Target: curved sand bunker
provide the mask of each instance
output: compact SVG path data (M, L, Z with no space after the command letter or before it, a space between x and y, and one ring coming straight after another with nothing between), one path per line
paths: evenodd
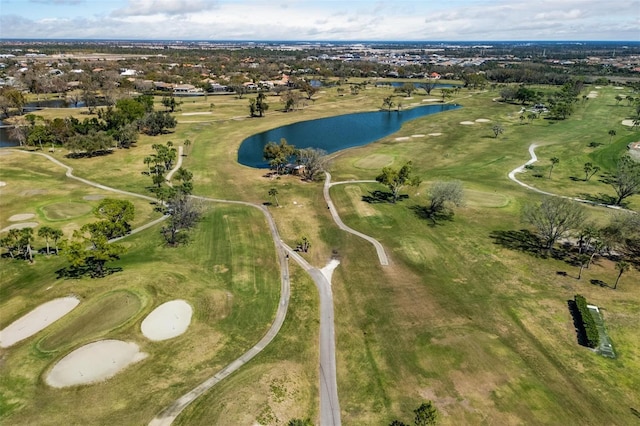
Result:
M80 303L80 300L74 297L65 297L52 300L41 305L12 323L0 332L0 347L5 348L9 347L16 343L33 335L45 328L68 313Z
M141 325L141 330L144 336L153 341L157 341L166 340L183 334L187 329L190 323L192 314L192 308L185 300L174 300L165 303L159 306L150 313L143 321Z
M17 222L31 219L35 217L35 214L29 213L25 213L21 214L16 214L9 217L8 221L13 222Z
M46 383L54 388L58 388L99 382L110 378L129 365L147 357L146 353L140 352L138 344L116 340L103 340L88 344L68 354L55 365L46 377Z
M18 223L10 225L6 227L1 230L0 231L1 232L9 231L13 229L33 228L39 225L38 224L37 222L21 222L23 223Z
M621 124L626 126L633 127L634 125L634 120L628 119L626 119L622 121Z

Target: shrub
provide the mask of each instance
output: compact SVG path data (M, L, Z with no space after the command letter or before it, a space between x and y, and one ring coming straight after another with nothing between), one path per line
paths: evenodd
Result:
M588 308L586 300L582 295L576 294L574 297L575 302L581 317L582 322L587 340L587 346L591 348L596 348L599 344L599 336L595 321Z

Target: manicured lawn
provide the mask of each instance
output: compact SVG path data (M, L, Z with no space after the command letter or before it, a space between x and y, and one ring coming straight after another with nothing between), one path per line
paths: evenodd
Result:
M358 95L339 96L335 87L321 91L304 109L283 114L276 97L269 97L270 108L266 118L247 119L248 99L217 95L185 101L176 115L180 123L174 134L141 138L137 147L94 159L65 159L63 151L54 153L81 176L142 194L151 179L141 174L153 143L193 141L183 165L194 172L194 191L197 195L269 203L268 189L276 187L281 207L269 206L284 241L289 244L306 235L313 245L305 258L319 268L334 254L342 262L333 274L339 393L343 425L389 424L394 418L410 423L412 411L424 400L434 400L444 424L576 424L631 424L636 420L629 408L639 409L640 331L640 273L634 269L624 275L617 290L591 283L613 284L617 275L612 262L602 257L577 280L578 268L563 259L537 257L517 244L521 207L540 198L506 178L509 171L529 160L528 146L536 142L539 163L518 178L543 190L572 196L613 194L597 174L588 182L582 182L584 162L591 161L607 173L630 140L640 139L640 133L619 124L629 108L615 105L615 88L600 88L598 97L579 104L568 120L519 121L520 105L495 102L499 89L479 92L462 89L452 100L464 108L408 122L398 133L370 145L335 154L330 166L334 181L375 178L383 166L398 167L410 160L424 182L396 205L362 201L372 190L385 190L378 184L349 184L332 187L331 194L344 222L380 240L391 259L389 267L378 266L374 248L367 242L338 230L327 211L320 183L301 182L295 176L267 179L264 172L236 164L237 147L250 134L296 121L379 108L391 89L369 87ZM5 351L0 373L2 421L13 424L144 424L163 408L253 345L269 326L278 301L279 273L270 235L259 210L219 204L210 206L190 245L175 249L164 248L156 228L123 240L129 250L116 265L124 270L100 280L57 280L54 271L66 264L61 257L40 258L34 266L2 259L0 326L48 299L73 293L83 300L77 311L51 328ZM187 409L177 424L282 424L293 417L318 419L317 325L318 315L316 288L305 273L292 265L292 303L279 337L266 350ZM43 384L41 377L74 343L96 336L136 341L150 357L103 384L55 392ZM63 202L98 203L81 198L86 194L103 194L57 176L50 184L51 168L36 158L29 166L0 157L11 169L0 168L0 180L22 182L2 188L0 225L7 226L10 215L33 212L43 222L52 220L47 210ZM567 303L578 292L603 309L618 359L605 359L578 345ZM166 342L147 342L139 332L139 319L162 302L182 297L194 306L194 318L187 334ZM468 204L456 210L453 220L434 223L417 215L415 207L428 204L428 184L441 179L463 180ZM124 322L115 314L110 329L97 327L72 338L70 330L83 330L78 319L99 312L97 300L127 291L134 292L142 303L141 313ZM613 211L585 206L591 221L606 223ZM406 106L440 96L437 89L430 96L396 97ZM150 206L140 206L140 224L154 215ZM65 220L78 226L91 219L91 213ZM495 139L491 127L499 122L506 131ZM628 207L639 210L640 195L629 198ZM560 158L549 180L550 157ZM21 192L35 189L48 191L25 196ZM613 128L617 133L610 143L607 131ZM69 406L79 407L69 418Z

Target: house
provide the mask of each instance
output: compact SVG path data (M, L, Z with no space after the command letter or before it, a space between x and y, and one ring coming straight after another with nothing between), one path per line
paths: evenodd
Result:
M436 72L433 72L429 74L429 78L434 79L440 79L441 77L441 75L440 74Z
M203 90L201 88L197 88L193 85L189 84L178 84L173 87L173 94L176 96L191 96L196 95L203 94Z

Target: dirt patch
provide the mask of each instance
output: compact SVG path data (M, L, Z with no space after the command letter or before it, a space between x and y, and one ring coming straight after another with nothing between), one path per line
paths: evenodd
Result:
M39 225L38 224L37 222L24 222L22 223L18 223L10 225L0 230L0 232L11 231L9 230L16 229L33 228Z
M339 260L335 259L331 259L327 265L320 269L321 272L329 282L330 284L332 276L333 272L338 265L340 264Z
M80 300L74 297L65 297L52 300L41 305L36 308L12 323L0 332L0 347L6 348L39 332L68 313L80 303Z
M142 334L149 339L153 341L160 341L170 339L178 336L184 333L190 324L193 311L191 306L185 300L174 300L164 303L156 308L142 321L141 328Z
M11 216L8 220L8 221L13 222L17 222L31 219L35 217L35 214L29 213L24 213L22 214L16 214Z
M84 200L91 201L95 201L104 199L105 197L104 195L92 194L91 194L83 197Z
M70 353L60 360L51 370L46 378L47 384L55 388L59 388L100 382L109 379L131 364L146 358L147 354L139 351L138 344L116 340L103 340L88 344Z

